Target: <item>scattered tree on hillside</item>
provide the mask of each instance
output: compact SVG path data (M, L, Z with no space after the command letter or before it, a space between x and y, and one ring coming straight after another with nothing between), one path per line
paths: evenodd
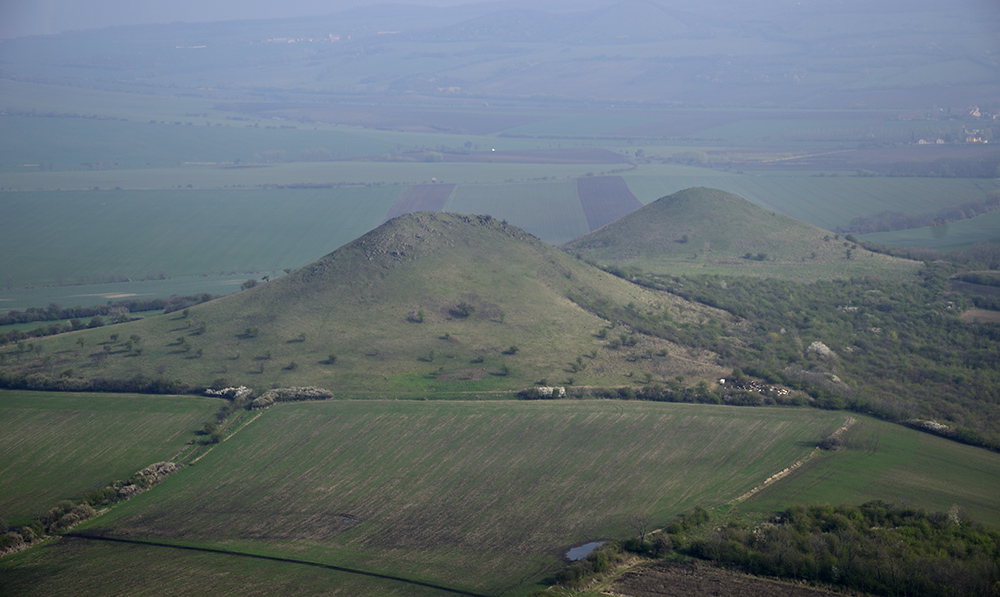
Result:
M466 301L462 301L451 310L452 316L463 318L467 318L472 315L475 311L475 307L467 302Z

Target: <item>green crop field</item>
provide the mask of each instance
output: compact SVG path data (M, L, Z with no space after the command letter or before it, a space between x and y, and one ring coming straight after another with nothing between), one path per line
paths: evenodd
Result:
M0 171L24 171L26 164L38 164L34 169L79 170L97 169L99 162L106 168L125 168L172 167L188 163L259 162L272 152L271 159L347 159L380 154L394 150L395 144L380 139L359 129L300 130L296 128L249 128L242 124L215 126L204 118L191 116L175 123L144 123L76 118L8 116L0 119L0 136L17 139L17 143L5 143L0 151Z
M213 416L220 400L185 396L152 396L47 393L12 391L0 391L0 453L4 456L0 469L0 516L13 524L43 513L62 499L77 498L114 480L125 478L149 464L170 459L188 442L194 439L193 432Z
M508 129L503 133L510 135L547 136L564 136L568 137L597 136L608 134L619 129L642 126L656 121L659 114L626 113L618 114L603 111L594 113L580 114L546 119Z
M215 189L272 186L398 184L426 184L436 178L439 182L460 183L519 181L575 177L620 168L621 164L572 164L457 162L428 162L422 161L371 161L303 162L246 165L239 168L205 165L186 165L170 168L86 171L37 171L4 173L0 178L0 190L24 190L33 191L113 189L133 190L154 189Z
M0 223L0 236L7 287L15 286L105 281L114 273L116 279L195 275L261 271L268 272L304 265L375 227L401 192L400 186L349 189L331 189L127 192L97 191L66 193L9 193L4 196L7 215Z
M583 210L580 204L575 180L562 181L546 181L510 184L478 185L459 185L446 206L447 211L462 213L489 214L497 218L505 219L514 224L552 244L564 242L583 234L589 230Z
M698 131L695 136L699 139L726 139L743 146L810 146L818 143L829 147L833 146L854 147L859 143L875 141L888 144L911 142L918 138L937 138L952 134L956 136L961 132L961 125L953 122L903 121L889 119L888 114L877 114L870 112L859 112L853 115L841 112L825 117L822 112L811 113L805 112L789 118L786 112L755 118L753 113L746 114L747 118L730 123Z
M114 87L107 89L96 89L78 86L72 88L72 93L67 93L62 85L2 79L0 83L0 94L4 99L4 108L36 113L73 114L119 119L124 118L146 123L150 119L174 121L192 119L190 115L208 113L216 119L220 114L213 109L213 99L204 97L182 97L175 95L139 94L124 92Z
M994 211L971 219L954 222L943 225L890 232L868 234L859 236L861 240L892 246L909 246L930 248L942 250L961 249L980 241L1000 242L1000 211Z
M17 595L47 595L64 594L102 596L113 594L144 595L240 595L257 596L303 594L338 595L376 595L388 597L439 597L447 592L408 583L371 577L307 565L135 544L99 542L80 539L63 539L54 543L49 543L0 559L0 594L10 597Z
M559 566L561 554L576 544L628 534L627 515L645 513L659 524L697 504L712 505L726 502L809 453L814 443L844 423L843 413L792 409L748 409L671 404L592 401L522 402L347 402L285 404L271 409L199 461L155 488L87 524L87 531L145 540L288 557L393 575L493 594L521 594Z
M947 512L956 506L975 519L994 527L1000 527L1000 455L874 419L861 418L843 435L844 447L837 451L821 453L781 481L761 491L740 508L765 513L780 510L790 503L847 503L858 504L875 499L936 511Z
M44 286L21 288L12 287L0 290L0 314L13 310L24 310L30 307L47 306L53 302L63 307L104 305L111 301L135 299L167 298L171 296L189 296L204 293L223 295L237 291L249 276L258 274L241 273L230 275L211 275L122 282L59 286ZM48 322L36 322L28 325L32 329ZM275 272L272 277L281 276L284 272Z

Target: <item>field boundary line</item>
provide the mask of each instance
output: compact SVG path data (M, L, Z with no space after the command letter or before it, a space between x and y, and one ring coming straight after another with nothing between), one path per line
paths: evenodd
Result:
M782 470L766 478L763 483L754 487L745 493L728 503L733 504L740 503L748 499L763 489L787 476L813 458L820 450L817 445L808 455ZM848 417L844 424L828 437L836 437L847 431L857 420L853 417Z
M220 444L230 439L240 431L246 428L250 424L256 420L265 412L262 410L255 415L250 419L241 425L230 434L221 440ZM212 451L219 444L215 444L189 463L189 465L193 465Z
M788 157L771 159L769 160L763 160L757 163L770 163L800 159L810 158L823 156L843 153L853 151L852 149L847 149L843 150L836 150Z
M302 560L234 551L205 547L199 547L112 537L73 532L68 532L62 536L80 539L156 547L160 547L257 559L310 566L387 580L434 589L471 597L493 597L486 595L422 581L373 572Z

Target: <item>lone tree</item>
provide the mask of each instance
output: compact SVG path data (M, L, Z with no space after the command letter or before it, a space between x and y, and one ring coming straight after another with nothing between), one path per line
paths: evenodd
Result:
M639 537L639 544L640 550L645 543L645 537L647 534L651 525L651 518L646 515L633 514L628 516L626 521L629 527L630 527L636 532Z

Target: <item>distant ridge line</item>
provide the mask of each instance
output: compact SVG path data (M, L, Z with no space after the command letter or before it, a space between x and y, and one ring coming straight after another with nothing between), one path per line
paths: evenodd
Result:
M212 548L177 545L165 543L111 537L73 532L69 532L63 536L81 539L170 548L184 550L218 554L288 563L305 565L376 578L395 581L412 585L425 587L471 597L493 597L488 595L471 592L426 582L333 565L294 559L246 553Z

